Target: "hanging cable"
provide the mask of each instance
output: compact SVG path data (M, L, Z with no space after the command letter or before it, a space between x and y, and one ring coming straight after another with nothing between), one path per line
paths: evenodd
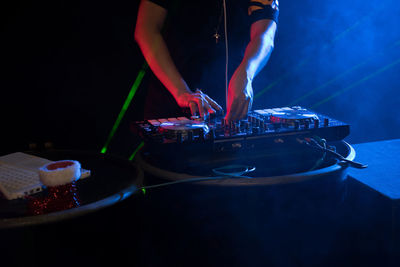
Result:
M219 176L210 176L189 178L185 179L168 182L153 185L143 186L138 188L144 192L148 189L162 187L175 184L184 183L189 183L214 180L219 180L237 178L254 178L243 175L249 173L257 169L251 166L237 165L230 165L222 167L213 169L213 173L221 175ZM237 169L243 169L238 171Z
M225 44L225 84L226 110L228 107L228 66L229 62L228 55L229 57L228 48L228 41L227 22L227 17L226 4L226 0L223 0L224 18L224 26Z
M352 167L360 169L363 169L368 167L368 165L367 165L347 159L332 149L321 146L314 138L318 138L320 137L315 137L313 138L305 138L304 140L298 139L297 140L298 142L306 145L311 148L324 152L334 157L338 160L343 163L345 163Z

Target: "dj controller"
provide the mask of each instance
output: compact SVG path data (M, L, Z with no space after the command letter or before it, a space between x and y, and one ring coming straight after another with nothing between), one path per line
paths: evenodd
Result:
M297 140L316 136L327 141L339 141L345 138L350 132L350 125L329 117L298 106L293 107L287 107L255 110L249 112L247 118L236 122L226 122L222 115L216 116L203 120L200 118L186 117L168 118L134 122L133 125L133 131L141 136L149 149L157 153L165 153L166 150L175 154L182 151L197 149L197 151L207 151L212 153L238 151L252 151L284 144L292 144Z
M340 162L358 168L366 168L363 164L345 158L349 152L343 143L343 139L350 134L350 125L327 116L299 106L289 107L259 109L248 112L247 118L237 121L226 122L222 113L210 118L204 119L193 116L189 118L185 117L154 119L132 123L132 130L141 136L145 145L140 154L139 159L161 169L181 173L194 173L209 176L211 171L224 166L253 166L257 169L252 175L264 177L294 173L300 173L317 168L323 168Z

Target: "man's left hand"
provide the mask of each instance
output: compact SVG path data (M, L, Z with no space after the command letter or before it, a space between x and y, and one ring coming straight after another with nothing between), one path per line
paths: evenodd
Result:
M253 100L253 94L252 81L247 77L246 72L239 69L236 70L229 83L228 95L227 112L225 120L229 121L233 121L242 119L246 117L248 112L251 108Z

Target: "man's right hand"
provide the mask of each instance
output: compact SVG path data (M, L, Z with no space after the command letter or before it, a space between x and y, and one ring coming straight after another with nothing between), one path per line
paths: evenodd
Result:
M162 83L173 96L180 107L185 108L190 108L192 115L199 115L204 118L213 113L223 109L215 101L199 90L192 92L188 87L175 65L172 59L164 39L161 33L168 11L159 5L150 1L141 1L139 8L137 21L135 31L135 38L139 45L145 58L153 72Z
M177 95L175 99L178 105L183 108L190 108L191 114L194 116L198 115L203 118L207 118L211 114L216 113L216 111L221 111L222 107L216 102L207 95L202 92L201 90L197 89L196 92L187 92Z

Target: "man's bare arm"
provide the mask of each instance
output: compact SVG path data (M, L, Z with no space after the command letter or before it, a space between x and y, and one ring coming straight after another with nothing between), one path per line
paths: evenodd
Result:
M247 72L247 76L252 80L258 73L266 64L274 47L274 39L277 25L274 21L267 19L263 20L259 20L252 24L251 29L251 40L246 49L244 57L241 64Z
M252 82L254 78L262 68L266 65L274 47L274 39L277 26L273 20L267 19L262 19L253 23L251 27L251 39L248 45L247 45L244 57L241 63L234 73L229 84L227 113L226 118L228 121L241 119L246 116L248 111L251 107L253 98Z
M141 49L144 56L150 67L155 74L170 92L175 97L176 97L190 90L178 71L171 57L161 33L165 19L167 15L167 10L149 1L143 0L140 4L135 31L135 38Z
M190 107L192 113L198 112L202 115L211 112L215 112L215 109L221 109L221 107L204 94L200 93L193 93L177 69L170 55L169 51L161 33L167 14L167 10L160 6L149 1L142 0L139 8L135 32L135 38L145 58L153 72L166 88L173 95L179 106L184 107Z

